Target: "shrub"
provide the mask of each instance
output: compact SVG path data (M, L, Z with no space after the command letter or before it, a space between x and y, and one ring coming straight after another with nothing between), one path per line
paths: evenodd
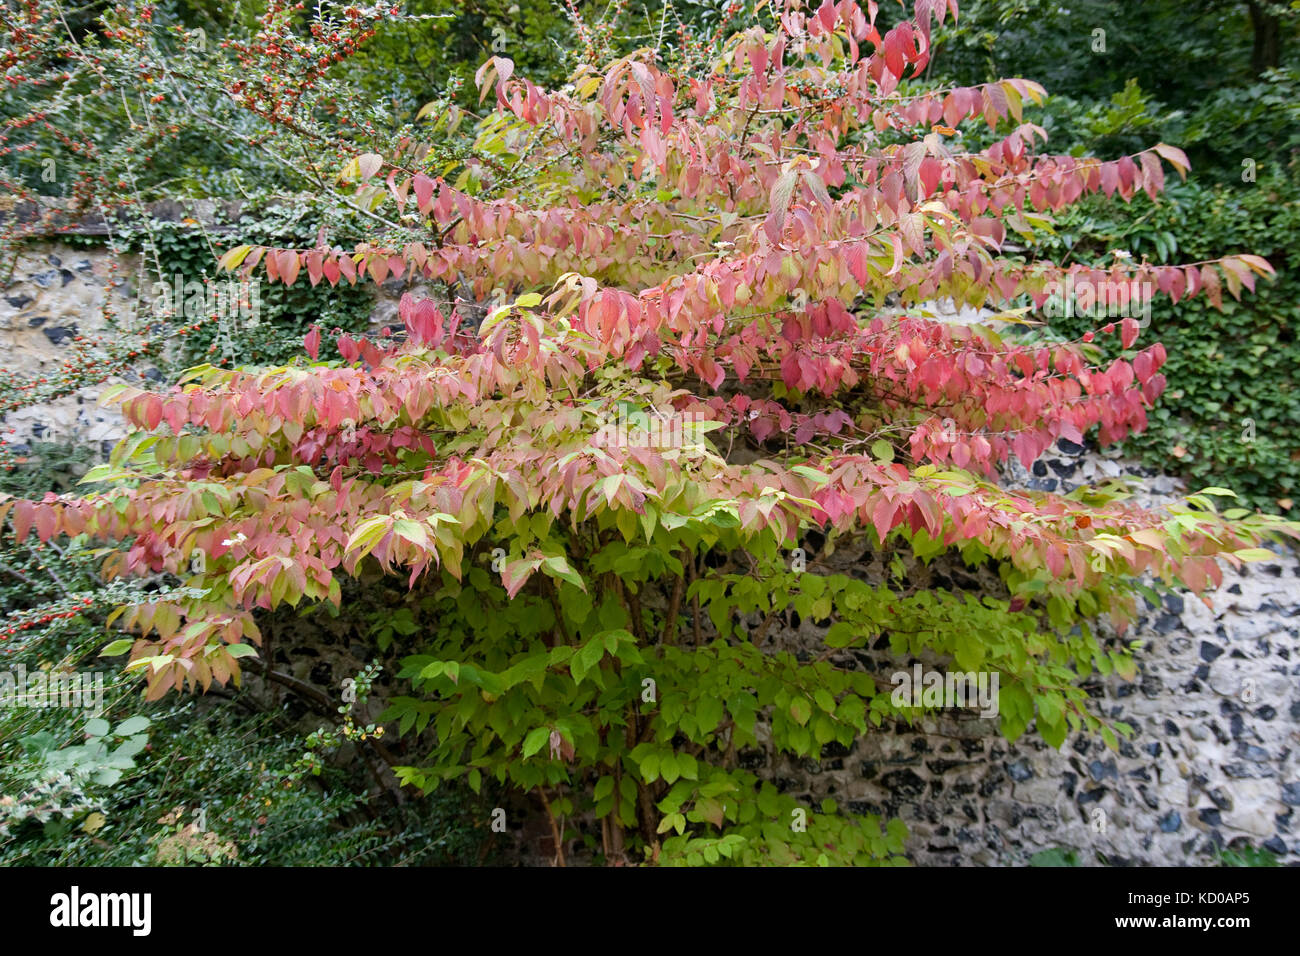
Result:
M954 4L918 2L915 19L877 30L872 11L847 0L810 10L789 1L772 20L667 68L643 52L579 71L557 92L516 77L512 61L494 56L476 77L496 107L436 150L409 138L385 155L362 152L342 168L350 207L369 213L368 237L348 251L322 236L312 248L236 245L220 264L292 286L419 278L435 295L403 297L400 334L373 340L342 333L325 359L321 329L304 337L310 362L244 370L196 367L164 394L121 385L107 393L136 429L88 479L111 483L106 492L4 503L16 540L65 536L126 543L106 558L105 575L173 574L188 591L124 609L118 623L135 634L104 649L145 677L147 698L236 681L259 644L265 611L306 602L344 603L340 578L401 574L412 628L393 628L411 693L390 698L385 717L409 743L398 776L423 791L461 780L477 792L491 781L531 795L548 819L551 852L562 862L570 825L603 862L902 863L904 828L827 803L812 809L737 766L737 751L761 744L800 757L934 708L900 700L860 666L853 650L885 641L898 656L934 653L960 670L998 674L1001 730L1013 739L1031 724L1056 747L1072 732L1098 732L1112 748L1129 728L1096 715L1074 678L1091 670L1135 674L1122 633L1152 584L1202 593L1221 582L1219 563L1269 558L1261 543L1298 528L1273 516L1217 511L1212 488L1158 514L1133 505L1114 486L1058 497L1000 487L997 468L1014 455L1027 465L1057 439L1115 441L1141 429L1164 386L1162 345L1134 348L1141 328L1131 316L1049 346L926 318L920 307L938 297L1010 308L1026 297L1041 306L1057 281L1145 282L1180 301L1199 294L1217 307L1273 270L1252 253L1183 266L1120 261L1104 269L1021 258L1003 247L1087 194L1155 195L1187 159L1165 143L1110 162L1035 153L1041 131L1021 118L1043 90L1024 79L899 95L899 81L925 71L931 28ZM817 572L818 559L857 540L893 563L951 552L999 571L1006 593L978 599ZM826 628L814 654L765 642L774 620L791 611ZM962 151L957 128L977 121L1016 128L977 154ZM1121 357L1102 364L1098 342L1118 338Z
M104 584L96 573L101 561L74 543L28 540L0 548L0 704L0 865L128 866L167 863L225 863L239 865L435 865L493 860L511 847L491 844L487 810L463 787L450 787L424 802L396 799L393 779L355 757L360 743L345 736L354 722L291 692L285 706L268 709L265 697L242 691L231 696L140 704L132 676L104 672L106 662L95 657L102 645L106 615L116 606L174 597L168 582L156 577ZM89 467L86 449L45 443L30 449L25 463L0 473L0 490L9 495L66 488ZM10 698L23 692L15 681L36 674L77 676L102 694L102 712L83 694L71 706L38 706ZM345 627L368 628L380 611L352 593ZM303 725L321 728L304 737Z
M362 767L323 763L320 775L305 775L297 765L306 742L274 713L247 713L235 706L190 699L145 707L146 713L117 723L112 733L131 721L147 729L136 734L135 754L123 753L121 734L107 739L113 749L116 779L99 776L107 756L87 752L100 738L77 744L66 741L84 738L79 715L64 709L0 710L0 727L4 732L0 806L0 861L5 865L133 866L137 865L214 864L254 866L437 865L482 860L488 829L454 789L425 802L396 805L374 798Z

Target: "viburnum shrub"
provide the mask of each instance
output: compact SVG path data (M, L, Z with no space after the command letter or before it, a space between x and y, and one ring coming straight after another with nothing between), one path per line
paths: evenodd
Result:
M904 828L826 804L809 809L737 765L738 750L760 746L804 758L925 710L897 705L851 652L885 639L900 658L928 651L964 670L999 674L1001 731L1014 739L1032 723L1056 747L1072 732L1127 733L1090 712L1079 674L1136 671L1125 646L1091 621L1108 618L1120 636L1152 584L1203 593L1221 582L1220 565L1267 556L1264 541L1298 528L1272 516L1216 509L1209 490L1159 512L1136 505L1116 486L1059 496L1000 487L999 470L1013 455L1027 466L1057 439L1115 441L1141 428L1163 388L1161 345L1136 346L1141 327L1131 318L1052 346L925 317L920 306L943 297L974 306L1042 305L1054 282L1145 282L1170 297L1236 295L1271 267L1250 255L1174 267L1119 260L1110 270L1023 260L1005 240L1046 227L1047 215L1090 193L1159 193L1166 163L1184 172L1184 154L1167 144L1112 161L1036 154L1043 132L1021 114L1043 91L1027 79L935 91L915 83L930 58L930 31L956 4L919 0L912 19L878 30L875 4L788 2L769 23L732 36L712 59L638 53L576 73L563 90L542 90L496 56L477 77L496 106L476 121L464 162L435 162L418 142L356 157L342 172L375 231L355 249L233 247L221 264L286 284L405 280L400 332L371 338L342 335L324 356L320 328L306 335L307 359L280 368L193 369L166 393L109 389L135 430L89 479L113 482L103 493L4 503L15 533L126 542L106 556L106 575L175 574L195 597L128 607L119 623L139 636L109 646L147 679L147 697L239 679L241 658L259 653L258 609L341 600L340 575L402 574L415 624L399 631L410 694L390 698L385 718L406 741L399 778L418 789L488 777L531 794L548 816L561 860L565 820L588 826L603 861L901 863ZM1006 595L970 596L819 573L793 556L817 532L823 555L852 539L893 558L954 552L970 564L999 568ZM788 610L825 627L817 655L764 641ZM1007 134L976 154L962 151L960 127L980 122ZM1125 357L1098 367L1093 335L1118 336Z

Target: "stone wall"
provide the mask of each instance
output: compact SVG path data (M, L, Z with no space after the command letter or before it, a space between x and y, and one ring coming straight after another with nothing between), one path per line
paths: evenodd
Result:
M108 254L101 248L76 248L60 243L33 243L22 247L14 264L12 275L0 294L0 346L3 350L2 368L17 375L56 379L76 335L91 337L104 331L103 305L111 280ZM126 430L118 412L99 408L94 402L102 386L83 390L52 403L21 409L5 417L0 427L14 432L6 436L19 453L37 442L64 441L100 445L104 453ZM128 281L113 288L114 308L125 317L134 314L134 289Z
M1264 847L1293 865L1300 862L1300 822L1294 815L1300 796L1300 558L1280 553L1276 561L1247 565L1239 574L1226 567L1224 586L1211 597L1212 608L1189 596L1168 596L1161 607L1148 605L1131 638L1142 639L1136 681L1095 677L1084 684L1101 714L1133 725L1135 734L1112 753L1098 736L1072 735L1058 753L1031 731L1012 745L997 732L997 721L961 710L858 740L851 749L829 744L818 761L797 761L758 751L742 755L750 768L772 774L780 787L814 804L829 795L853 810L901 817L911 832L908 852L917 863L932 865L1018 865L1043 849L1071 849L1082 865L1201 865L1214 864L1219 850ZM1051 454L1011 481L1067 492L1080 483L1127 475L1137 479L1137 496L1156 506L1181 488L1179 481L1095 454ZM881 676L912 667L879 649L858 655L865 670ZM933 571L940 586L979 587L979 581L963 580L964 568L939 562ZM820 629L806 622L790 637L811 649L819 642Z
M1099 739L1076 735L1057 753L1031 733L1012 745L997 733L997 721L960 712L870 735L847 750L830 744L820 760L797 762L759 750L741 754L742 762L811 802L830 795L854 810L900 816L911 830L910 853L916 863L947 865L1024 864L1036 851L1071 847L1085 864L1206 864L1220 847L1262 846L1300 864L1294 811L1300 800L1300 564L1294 554L1279 555L1277 561L1253 565L1239 574L1225 568L1225 583L1208 608L1196 599L1172 597L1161 607L1149 607L1137 631L1146 642L1136 682L1097 678L1087 685L1102 712L1133 725L1137 734L1112 754ZM56 371L73 336L98 332L109 276L106 252L41 242L25 247L0 298L0 335L4 335L4 368L23 373ZM55 439L109 445L123 433L121 417L94 404L94 389L47 406L22 410L5 421L18 444ZM1139 479L1141 495L1155 505L1181 489L1177 480L1140 471L1122 461L1066 445L1068 451L1047 457L1008 481L1042 491L1069 491L1078 484L1128 474ZM306 683L333 683L364 665L369 649L340 647L277 647L275 663ZM936 586L992 587L957 566L939 564L927 571ZM783 644L819 645L821 631L804 621L775 637ZM908 666L877 649L860 654L862 667L883 675ZM870 578L881 571L842 551L835 569ZM135 289L130 281L113 290L123 313L134 307ZM393 322L392 292L377 302L376 322Z

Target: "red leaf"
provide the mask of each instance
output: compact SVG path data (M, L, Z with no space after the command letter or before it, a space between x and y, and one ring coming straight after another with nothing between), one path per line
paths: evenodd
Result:
M1137 338L1139 333L1139 326L1137 321L1132 318L1124 318L1121 324L1121 342L1123 347L1127 349L1133 345Z
M301 264L298 253L291 250L282 250L279 255L278 264L278 270L281 278L284 283L291 286L298 276Z
M433 205L434 181L422 173L417 173L413 181L413 189L417 202L417 207L422 214L428 214Z
M887 500L883 496L877 501L872 516L873 524L882 543L892 529L897 508L896 504Z
M314 250L306 254L306 259L310 282L312 286L316 286L321 280L323 273L323 255L319 250Z
M357 343L347 334L342 334L337 341L337 345L340 353L346 362L350 363L355 362L360 354L360 349Z
M155 430L161 422L163 415L163 402L159 396L150 394L144 397L143 420L150 431Z
M57 520L57 516L51 506L42 504L37 506L35 517L35 525L40 541L44 542L48 541L55 531Z
M1134 371L1139 382L1144 383L1149 379L1154 370L1154 362L1149 350L1144 350L1136 355L1132 363Z
M35 514L35 506L31 501L20 500L14 505L13 516L13 522L16 540L20 543L26 539L32 525Z

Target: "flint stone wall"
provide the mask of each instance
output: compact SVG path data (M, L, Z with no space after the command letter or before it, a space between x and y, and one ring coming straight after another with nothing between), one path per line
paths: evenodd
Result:
M1098 736L1072 735L1059 752L1044 743L1032 729L1012 745L999 734L996 719L983 719L973 710L957 710L860 739L849 749L832 742L814 762L755 750L741 755L747 766L815 806L828 795L854 811L900 817L910 827L909 856L921 865L1023 865L1043 849L1072 849L1081 865L1214 865L1223 849L1266 848L1289 865L1300 864L1296 811L1300 798L1300 562L1291 551L1236 572L1224 567L1224 586L1211 596L1211 608L1191 596L1169 595L1158 608L1145 603L1140 621L1125 637L1142 640L1136 681L1095 675L1084 684L1101 714L1133 725L1135 734L1112 753ZM1169 500L1183 488L1179 480L1146 472L1131 463L1063 443L1069 451L1055 451L1036 462L1032 474L1012 473L1007 483L1066 493L1079 485L1122 476L1134 478L1136 497L1153 506ZM999 591L999 586L954 561L939 561L915 573L929 576L934 587ZM886 645L860 654L862 667L877 676L911 669L913 662L890 657ZM802 621L781 638L813 650L825 629ZM833 570L879 580L883 569L850 560Z

